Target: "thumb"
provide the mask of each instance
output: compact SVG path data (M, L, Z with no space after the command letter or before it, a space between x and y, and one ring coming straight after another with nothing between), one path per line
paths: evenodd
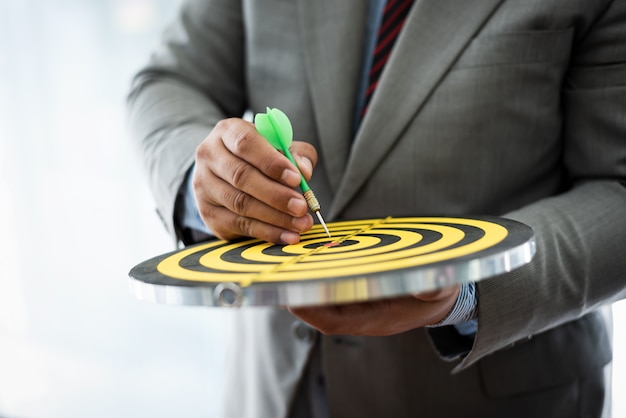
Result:
M311 177L315 166L317 161L317 153L314 147L308 143L302 142L293 142L291 148L291 152L300 170L304 176L308 181Z
M312 177L312 173L313 169L312 162L306 157L302 156L298 156L294 158L301 172L307 180L308 181Z

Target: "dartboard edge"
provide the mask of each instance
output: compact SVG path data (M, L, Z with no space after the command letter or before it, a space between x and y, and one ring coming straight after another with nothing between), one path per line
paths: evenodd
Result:
M213 240L196 244L151 258L133 267L129 272L131 292L139 299L168 304L234 307L243 306L300 306L344 303L378 299L428 291L462 282L483 280L513 270L530 262L535 253L534 233L529 226L510 219L489 216L473 217L450 217L422 216L418 217L392 217L331 222L327 224L332 236L328 238L318 224L301 236L301 243L294 245L278 245L255 239L240 239L232 241Z

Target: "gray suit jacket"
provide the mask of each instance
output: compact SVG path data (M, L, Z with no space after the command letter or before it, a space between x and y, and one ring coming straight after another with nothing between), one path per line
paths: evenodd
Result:
M328 219L430 214L439 215L496 214L519 220L535 228L539 252L531 264L512 273L479 283L479 327L472 349L461 361L443 362L424 329L384 338L322 337L298 331L297 322L282 309L245 309L233 316L237 358L226 379L228 399L226 417L285 417L313 345L319 342L333 417L428 416L598 416L603 396L601 370L611 360L607 329L595 309L626 296L626 0L417 0L356 137L352 133L358 78L362 63L364 25L368 2L361 0L188 0L150 62L137 76L129 99L131 120L162 219L173 234L177 230L172 216L180 184L193 161L195 148L219 119L264 111L266 106L282 108L293 122L296 139L312 142L321 157L311 182Z

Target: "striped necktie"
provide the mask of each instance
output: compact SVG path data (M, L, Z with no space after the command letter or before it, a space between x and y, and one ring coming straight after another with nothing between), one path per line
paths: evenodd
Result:
M387 3L383 12L382 22L377 35L377 42L373 52L373 57L372 66L369 73L369 82L365 94L365 101L361 113L362 117L367 111L370 101L378 84L379 79L385 65L391 53L396 40L405 22L414 0L389 0Z

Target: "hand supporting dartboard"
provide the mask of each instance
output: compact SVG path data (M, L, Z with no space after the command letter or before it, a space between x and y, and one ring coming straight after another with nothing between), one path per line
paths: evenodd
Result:
M459 292L460 284L425 293L402 297L365 302L313 307L289 308L290 312L302 320L325 334L337 334L363 336L386 336L401 333L412 329L436 324L442 321L454 306Z
M481 280L526 264L534 253L533 233L529 227L514 221L498 218L474 218L426 217L398 218L388 217L328 223L332 239L317 225L303 234L299 243L290 245L276 244L257 239L242 239L230 241L214 240L153 258L138 265L130 271L134 293L140 298L166 303L232 307L257 305L288 306L293 313L327 333L382 335L438 322L450 309L456 298L459 283Z

